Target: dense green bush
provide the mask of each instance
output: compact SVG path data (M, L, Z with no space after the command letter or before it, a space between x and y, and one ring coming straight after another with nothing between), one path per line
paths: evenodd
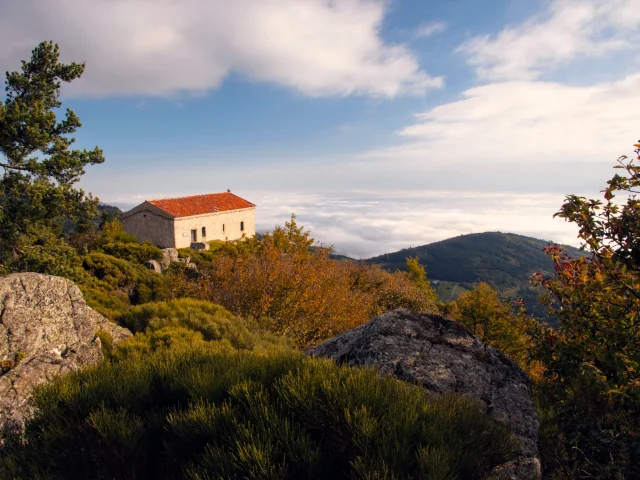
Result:
M120 479L309 478L392 478L467 479L484 478L492 467L505 461L514 450L509 434L467 400L452 396L437 397L391 378L381 378L376 371L340 367L329 361L307 358L293 351L262 355L211 342L167 349L121 361L113 360L88 370L61 377L35 393L36 415L26 425L24 439L6 434L0 452L0 479L51 479L108 478Z
M0 274L4 274L16 272L33 272L61 276L77 281L83 279L82 261L76 250L69 245L61 238L52 231L45 228L29 228L26 232L18 237L16 250L14 255L8 257L0 267Z
M140 244L138 243L131 243L113 242L103 245L100 249L100 251L106 254L135 263L141 264L148 260L155 260L160 261L162 258L162 250L154 245L150 242L147 241Z
M95 278L89 277L88 281L83 283L78 283L78 286L82 292L85 300L89 306L104 316L110 319L114 319L125 311L130 308L131 302L127 293Z
M130 305L142 304L148 302L165 300L170 297L170 293L167 280L164 276L147 269L142 265L97 252L92 252L84 257L82 265L88 276L79 285L89 305L104 315L113 319L128 309Z
M169 295L168 287L164 277L140 265L102 253L93 252L83 258L83 267L93 276L100 280L125 291L129 296L133 304L145 303L150 301L167 299Z
M71 235L67 244L60 240L69 250L74 252L80 274L71 275L63 272L62 275L75 281L81 289L88 304L106 317L114 319L133 305L169 299L168 281L165 277L147 269L142 264L147 260L161 260L163 251L149 242L138 243L135 236L127 234L119 220L113 219L102 224L100 229ZM56 274L52 272L42 272Z
M0 275L15 272L33 272L65 277L75 282L82 291L88 304L104 315L113 319L133 305L169 299L168 281L165 277L145 268L141 263L150 259L158 260L162 258L161 250L148 242L138 243L135 237L125 233L120 222L112 221L104 224L101 230L74 234L68 242L54 231L43 228L30 228L18 238L16 254L0 265Z
M179 258L189 258L191 263L193 263L199 268L201 268L209 266L219 252L215 251L207 250L192 250L188 248L178 249Z
M112 220L105 222L100 229L101 236L104 243L138 243L136 236L125 232L122 222L118 219L112 219Z
M101 251L102 247L108 244L138 244L137 238L133 235L126 233L120 220L116 218L107 218L98 228L80 232L74 232L68 235L69 243L80 252L84 254L94 251Z
M208 302L182 298L165 302L150 303L134 307L119 316L118 323L136 333L147 333L156 332L156 336L150 334L148 338L157 338L158 334L165 335L171 332L179 332L183 336L182 328L196 333L205 341L225 341L235 348L252 350L262 349L276 345L285 345L284 341L274 335L261 331L255 323L236 316L220 306Z

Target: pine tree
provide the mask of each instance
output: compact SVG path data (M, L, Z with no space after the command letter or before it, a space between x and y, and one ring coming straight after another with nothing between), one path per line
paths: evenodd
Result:
M6 74L6 95L4 103L0 104L0 264L17 258L24 252L25 244L42 246L42 236L60 235L64 219L74 220L78 225L88 225L87 219L97 214L97 199L73 187L84 173L85 165L99 164L104 161L103 152L97 147L92 150L80 150L70 149L75 140L70 136L82 125L73 110L67 109L63 119L59 121L56 111L63 105L59 98L61 82L69 83L82 75L85 65L76 63L64 64L59 62L58 45L51 42L42 42L33 51L29 62L23 60L21 70Z

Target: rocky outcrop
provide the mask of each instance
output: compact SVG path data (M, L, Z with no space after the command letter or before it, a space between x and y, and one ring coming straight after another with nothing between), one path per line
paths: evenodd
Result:
M381 372L421 386L435 393L458 392L477 400L489 415L509 428L520 443L516 457L507 464L497 467L495 474L501 478L527 479L540 477L540 464L537 447L538 431L538 417L533 401L531 383L526 373L499 351L485 344L458 324L436 315L414 313L405 309L398 309L379 316L367 323L316 346L309 351L310 355L328 357L352 366L374 366Z
M177 262L179 257L178 249L173 248L165 248L161 250L163 256L160 262L162 269L167 269L172 262Z
M79 289L71 281L64 278L32 273L21 273L0 277L0 386L0 426L9 423L21 424L30 413L29 396L34 387L57 375L75 370L84 365L96 363L103 359L101 341L95 333L105 331L117 342L131 336L130 332L106 319L86 305Z
M162 269L161 265L158 261L154 260L148 260L144 262L144 266L148 269L158 273L162 273Z
M184 264L186 268L196 269L196 265L192 263L190 257L183 258L179 258L179 253L177 249L173 248L166 248L162 250L163 256L159 264L162 270L166 270L173 263L180 263ZM154 260L150 260L145 262L145 266L150 269L156 271L155 265L151 266L148 262L155 262ZM208 244L196 244L192 243L191 246L197 245L201 245L203 248L193 248L195 249L204 250L208 250Z

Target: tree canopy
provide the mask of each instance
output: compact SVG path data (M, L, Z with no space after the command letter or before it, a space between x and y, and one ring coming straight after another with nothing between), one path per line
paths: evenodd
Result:
M527 333L533 320L524 313L519 302L512 302L500 298L499 293L494 290L486 283L482 282L475 288L460 295L455 302L455 306L449 313L452 317L484 342L500 350L534 376L537 372L537 365L531 365L528 361L528 350L531 344L531 340Z
M92 150L71 149L75 139L71 136L82 124L74 112L67 108L63 118L59 119L56 111L61 108L60 93L62 82L68 83L80 77L85 69L84 63L60 64L58 45L51 42L42 42L33 50L31 60L22 62L21 70L6 73L6 97L0 108L0 239L0 263L24 252L23 244L36 245L46 243L39 237L44 230L59 234L64 220L71 219L81 228L86 227L88 219L96 215L97 199L73 187L84 173L84 166L103 163L104 159L102 150L97 147Z

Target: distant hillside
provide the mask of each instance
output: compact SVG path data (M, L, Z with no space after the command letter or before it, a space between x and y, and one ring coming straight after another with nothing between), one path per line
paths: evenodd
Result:
M340 254L337 253L332 249L331 248L330 257L336 260L343 260L350 261L359 262L359 260ZM308 248L311 251L321 250L325 250L326 248L327 247L319 246L312 246Z
M496 232L485 233L464 235L422 246L406 249L372 258L365 261L379 265L388 270L404 269L406 257L418 257L421 263L425 265L429 280L440 280L443 284L437 285L441 298L455 296L476 283L485 282L508 297L521 297L526 301L531 310L540 315L544 315L536 300L539 293L530 287L528 280L531 274L537 271L550 272L552 268L552 262L542 250L549 242L516 234ZM585 255L580 250L566 245L567 252L573 256ZM454 293L451 283L460 285Z
M114 206L103 204L99 204L98 209L101 215L107 215L113 217L118 218L121 216L122 212L120 208Z
M90 221L98 227L106 218L120 218L122 211L117 207L104 204L98 204L98 210L99 214ZM66 219L63 224L63 233L66 235L71 233L75 231L76 226L75 222L70 219Z

